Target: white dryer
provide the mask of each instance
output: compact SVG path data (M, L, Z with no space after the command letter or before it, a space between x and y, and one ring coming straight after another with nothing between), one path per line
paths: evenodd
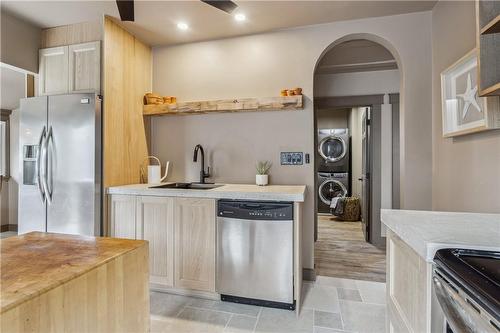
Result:
M349 172L349 129L320 129L318 132L318 147L317 151L318 159L318 172Z
M330 208L331 200L336 197L345 197L349 195L349 173L326 173L318 172L318 201L318 213L330 213Z

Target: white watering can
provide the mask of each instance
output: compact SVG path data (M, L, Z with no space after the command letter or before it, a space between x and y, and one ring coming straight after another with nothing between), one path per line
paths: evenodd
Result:
M168 174L170 161L166 162L164 177L161 177L161 163L159 159L157 157L153 156L148 156L144 161L152 159L154 160L159 164L155 165L148 165L147 168L147 174L148 184L158 184L166 180Z

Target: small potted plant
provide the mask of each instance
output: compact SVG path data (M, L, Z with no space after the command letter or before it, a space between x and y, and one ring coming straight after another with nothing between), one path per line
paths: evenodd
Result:
M259 161L256 165L256 169L257 173L256 178L256 184L260 186L264 186L268 184L268 173L271 167L271 162L267 161Z

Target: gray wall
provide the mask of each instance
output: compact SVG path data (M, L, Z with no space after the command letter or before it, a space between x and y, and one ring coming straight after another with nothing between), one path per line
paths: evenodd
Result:
M350 111L350 109L317 109L316 112L317 129L331 129L348 128L348 122Z
M401 126L402 130L402 178L409 174L406 183L402 184L402 207L409 209L431 209L431 48L430 11L411 14L338 22L229 39L153 48L153 88L156 93L177 96L179 101L251 97L278 96L280 90L289 87L302 87L305 98L304 110L288 112L272 112L166 117L153 119L152 128L152 153L173 163L172 179L196 179L200 166L192 162L193 145L200 143L206 147L210 156L209 163L215 167L214 180L224 182L254 183L254 165L257 160L268 159L274 163L271 173L271 182L275 184L305 184L308 189L304 210L303 241L304 268L313 268L314 194L314 163L298 166L279 166L279 151L301 151L309 153L314 159L314 118L312 101L314 68L323 53L334 42L346 36L374 40L393 52L401 68L402 106Z
M40 41L41 31L40 29L9 14L2 10L0 22L1 26L1 34L0 61L38 74L38 50L40 46Z
M447 211L460 211L494 213L500 213L500 130L492 131L446 139L442 138L442 125L440 79L440 73L464 55L475 47L475 10L473 1L461 2L439 1L432 12L432 39L433 55L432 59L433 93L433 209Z

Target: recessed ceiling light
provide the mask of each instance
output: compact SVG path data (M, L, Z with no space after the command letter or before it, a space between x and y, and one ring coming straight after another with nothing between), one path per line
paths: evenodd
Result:
M239 13L235 15L234 18L237 21L241 22L246 20L246 16L244 14L240 13Z
M177 25L177 28L181 30L187 30L189 28L188 24L183 22L179 22Z

